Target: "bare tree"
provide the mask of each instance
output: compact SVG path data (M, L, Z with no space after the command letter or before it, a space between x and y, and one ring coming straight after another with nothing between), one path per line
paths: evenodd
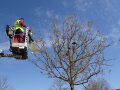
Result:
M71 90L74 90L74 85L82 85L88 82L89 79L93 76L98 74L103 71L103 67L106 65L106 61L109 61L104 58L103 52L106 48L110 46L112 42L108 43L107 40L104 35L101 34L100 30L91 30L92 28L92 21L89 21L87 26L86 27L82 25L78 18L75 16L69 16L64 20L63 24L59 23L57 19L55 21L53 24L51 24L52 29L53 33L49 38L49 43L51 46L52 47L48 47L46 44L46 41L43 41L42 45L42 49L43 51L38 55L39 54L35 54L36 59L35 59L31 62L34 64L41 69L41 70L46 71L47 75L52 78L58 78L67 82L68 82L71 88Z
M111 87L110 86L106 80L102 79L97 79L99 80L91 80L89 81L87 86L86 86L84 90L113 90L109 88Z
M14 88L9 86L8 83L8 79L6 77L2 79L0 79L0 90L16 90Z
M69 90L69 87L66 82L60 79L56 79L53 84L49 89L50 90Z

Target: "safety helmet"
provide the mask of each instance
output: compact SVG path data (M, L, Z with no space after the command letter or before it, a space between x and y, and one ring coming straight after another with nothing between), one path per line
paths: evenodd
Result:
M24 18L19 18L19 20L24 20Z

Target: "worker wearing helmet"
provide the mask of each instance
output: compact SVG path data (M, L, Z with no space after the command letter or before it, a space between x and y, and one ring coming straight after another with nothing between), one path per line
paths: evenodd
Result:
M24 28L23 30L24 26L26 29L26 25L24 23L24 19L22 18L18 19L14 24L14 25L16 28L15 37L14 38L14 42L17 43L17 42L23 43L23 36ZM18 40L19 40L20 41L18 41Z

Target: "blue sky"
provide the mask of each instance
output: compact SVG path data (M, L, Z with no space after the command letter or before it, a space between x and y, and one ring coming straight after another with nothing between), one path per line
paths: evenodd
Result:
M0 0L0 32L1 30L0 37L1 35L0 42L0 48L1 48L7 52L6 50L9 49L9 43L7 35L6 37L5 29L7 24L12 25L13 25L16 20L17 19L21 17L25 18L25 24L29 26L31 28L37 33L39 29L42 32L41 37L46 40L49 31L50 29L50 24L52 23L52 19L53 17L57 17L61 20L66 17L66 16L75 14L79 17L80 21L87 25L87 20L92 20L94 21L93 26L94 29L100 29L104 35L110 39L108 40L113 40L115 41L114 45L107 49L106 49L105 53L105 57L108 58L116 58L110 63L113 64L111 67L109 67L112 71L111 73L108 73L108 66L106 69L107 69L105 73L104 78L108 81L112 88L120 88L120 83L119 85L120 78L120 74L119 70L120 66L120 42L118 41L120 38L120 9L120 1L118 0ZM20 61L10 58L0 58L0 77L8 77L9 82L11 86L12 86L17 90L48 90L48 88L52 85L53 79L47 78L47 76L40 73L40 70L33 65L28 61ZM75 90L79 90L80 86L77 86ZM34 23L34 28L33 26Z

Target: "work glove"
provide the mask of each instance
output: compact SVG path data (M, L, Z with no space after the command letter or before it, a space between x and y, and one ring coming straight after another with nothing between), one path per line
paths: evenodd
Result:
M27 30L29 30L29 27L27 27Z

